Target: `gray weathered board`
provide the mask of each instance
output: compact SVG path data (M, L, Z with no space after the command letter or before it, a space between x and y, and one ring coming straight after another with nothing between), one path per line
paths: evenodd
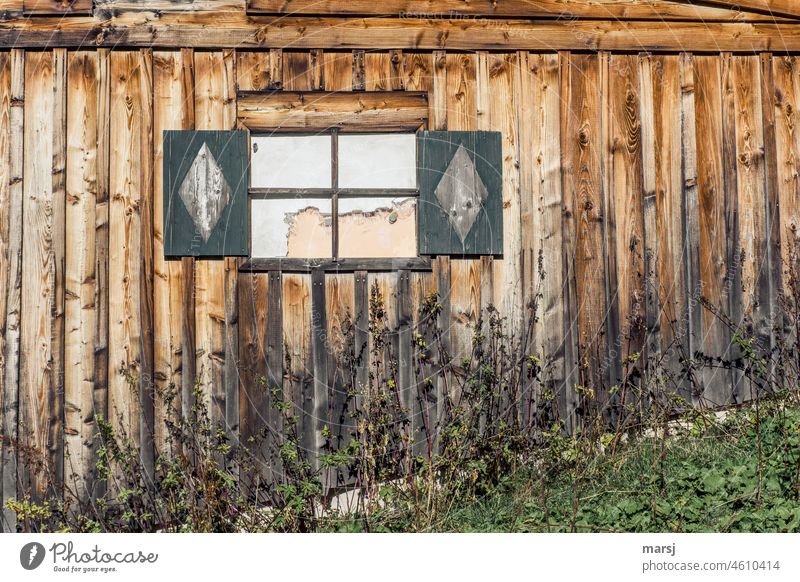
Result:
M418 142L419 188L419 254L424 255L500 255L503 249L502 196L502 137L500 132L470 131L432 131L420 133Z
M166 256L247 256L249 247L247 188L247 140L245 131L164 131L164 181L168 186L165 190L164 211L164 252Z

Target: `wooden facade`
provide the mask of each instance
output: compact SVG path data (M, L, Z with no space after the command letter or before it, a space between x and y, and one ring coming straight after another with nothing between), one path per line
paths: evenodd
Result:
M85 496L94 494L95 414L105 415L140 448L147 471L166 443L162 392L173 386L187 414L197 382L213 416L235 438L282 429L263 384L279 387L298 409L306 448L317 450L343 399L337 354L341 353L346 319L354 321L356 352L366 342L370 287L377 285L384 295L403 379L411 387L411 337L419 322L418 307L430 292L439 291L444 306L441 322L454 357L467 352L479 313L491 303L520 331L532 303L539 303L530 350L546 360L543 388L558 393L566 417L574 420L577 384L589 382L606 390L621 382L629 355L646 374L646 362L657 358L678 371L687 356L731 357L731 331L703 306L704 301L736 324L743 323L768 347L780 331L778 305L798 236L800 134L796 129L800 89L800 12L792 0L693 3L641 0L464 2L440 0L424 2L166 1L0 2L0 361L3 500L24 494L45 495L46 480L13 452L22 444L59 479L78 483ZM226 130L246 127L254 92L276 91L291 101L296 93L310 90L337 93L391 92L417 104L426 95L425 125L432 130L491 130L503 133L503 255L476 257L438 257L397 267L344 262L338 269L283 269L276 262L246 267L244 259L167 258L163 252L163 131L169 129ZM673 388L699 403L722 405L749 397L733 371L706 369L697 377L680 374ZM43 4L68 14L43 15Z

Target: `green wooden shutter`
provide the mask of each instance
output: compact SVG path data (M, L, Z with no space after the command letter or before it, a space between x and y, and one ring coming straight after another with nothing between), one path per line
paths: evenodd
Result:
M419 190L419 251L421 255L501 255L503 250L502 197L502 136L497 132L432 131L420 133L418 139Z
M165 131L163 135L164 167L164 251L166 256L247 256L249 247L249 226L247 140L245 131Z

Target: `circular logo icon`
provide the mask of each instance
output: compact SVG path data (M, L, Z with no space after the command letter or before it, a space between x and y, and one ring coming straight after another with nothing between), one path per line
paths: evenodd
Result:
M35 542L31 542L24 545L20 553L20 562L23 568L27 570L33 570L39 567L42 563L45 557L45 549L42 544Z

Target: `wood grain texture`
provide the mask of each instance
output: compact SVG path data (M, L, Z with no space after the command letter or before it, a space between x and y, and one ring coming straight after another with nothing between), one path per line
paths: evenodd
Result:
M204 390L211 421L214 426L222 427L232 436L234 427L227 426L227 402L228 396L234 399L233 406L237 411L238 383L233 384L237 389L228 395L226 372L226 353L239 351L230 341L239 334L227 327L235 306L235 301L226 307L226 277L232 277L230 269L226 269L225 259L197 259L195 263L196 325L197 374L200 387ZM195 130L226 130L235 128L235 91L234 52L195 52L194 57L195 85L194 90ZM229 337L228 331L235 333Z
M258 49L325 50L347 50L369 48L373 50L499 50L567 50L648 51L665 52L687 50L697 51L786 52L800 50L800 38L794 32L796 24L781 22L689 22L629 21L623 26L616 20L571 20L567 26L562 20L465 19L443 20L395 18L322 18L246 16L238 13L146 13L128 14L105 20L87 17L41 17L0 22L0 44L22 48L86 47L88 38L93 46L161 47Z
M62 406L59 402L58 370L61 355L54 353L60 339L55 337L61 327L55 322L58 315L58 281L64 266L57 263L57 258L65 249L56 249L56 244L63 245L57 233L63 232L57 224L65 218L56 214L59 207L53 195L56 184L54 163L59 160L56 121L53 114L57 107L56 96L64 97L63 89L57 90L56 81L66 81L60 69L63 53L57 57L51 52L25 54L25 151L37 152L36 156L25 156L23 228L26 243L22 248L22 280L20 364L20 439L35 452L33 458L20 467L23 475L23 485L36 498L44 498L49 476L56 476L55 454L61 453L60 435Z
M142 357L141 323L139 317L142 308L141 285L141 262L142 194L143 190L141 170L145 123L145 115L142 110L145 99L142 94L142 77L148 75L143 69L145 62L140 52L131 51L111 52L110 59L112 86L110 117L110 133L112 137L110 157L109 256L109 287L115 291L109 295L109 413L112 426L138 446L141 441L141 406L139 401Z
M800 130L798 126L798 107L800 107L800 64L795 57L773 57L771 65L774 81L774 88L773 92L777 166L776 184L779 213L777 220L779 231L780 255L774 259L780 266L780 278L779 283L787 306L794 307L794 299L792 295L792 279L790 273L800 267ZM784 320L785 326L790 323Z
M733 251L730 261L732 268L740 269L740 275L733 290L733 295L740 295L735 311L732 303L731 312L736 321L741 321L748 336L755 337L758 345L765 350L769 350L772 343L770 260L768 244L768 197L766 177L764 120L762 106L763 99L760 58L756 56L734 56L731 63L735 109L734 127L735 159L736 163L734 173L737 183L737 224L733 232L728 228L727 238L734 238ZM737 383L733 396L738 403L755 397L756 386Z
M95 369L94 408L97 414L102 414L105 419L109 419L109 408L108 404L109 388L109 239L110 165L110 147L111 141L110 126L111 82L110 51L106 49L97 49L98 65L97 93L98 97L97 170L97 182L95 208L95 276L97 284L95 303L96 311L94 341L94 365ZM95 486L96 496L102 496L106 488L105 483L97 482Z
M172 12L187 13L204 12L223 13L227 12L242 13L246 7L246 0L94 0L94 10L97 15L104 18L127 13L146 12L168 13ZM49 0L53 2L60 2L63 0ZM92 1L88 1L90 11Z
M178 51L156 51L153 56L154 68L154 257L154 379L156 392L155 409L155 441L158 452L168 453L168 438L165 420L176 421L181 409L181 385L182 379L181 342L183 322L182 285L181 260L164 260L164 188L162 167L164 157L162 132L169 129L190 129L192 122L187 113L193 110L184 77L184 69L192 70L194 63L184 59L185 54ZM174 393L174 414L168 417L167 400L169 390Z
M65 367L65 481L70 491L76 493L79 500L85 502L93 498L94 488L96 414L105 414L94 409L94 393L96 374L94 353L97 311L95 305L97 290L95 251L97 182L98 88L98 53L82 51L70 54L68 67L67 118L66 244Z
M639 370L643 371L643 381L647 384L659 378L662 361L660 325L661 313L658 272L659 261L658 212L655 123L656 119L654 100L653 71L653 60L650 55L640 54L638 58L641 123L642 183L642 216L644 258L643 265L644 293L643 302L644 346ZM643 406L647 405L649 394L644 394L641 400Z
M729 297L730 286L726 284L729 274L728 240L726 234L731 226L727 223L726 210L731 203L725 184L723 165L722 65L719 56L695 56L694 63L696 128L699 223L699 234L700 275L701 293L697 300L704 299L723 316L730 316ZM726 357L730 344L730 337L724 322L710 310L704 309L703 313L702 352L711 358ZM726 387L728 374L723 371L705 368L704 373L704 397L710 404L726 404L730 398L730 386Z
M327 93L284 92L267 94L244 94L239 96L237 110L239 121L252 131L289 131L318 130L335 127L343 131L369 132L384 131L414 131L423 125L428 114L428 102L426 94L417 92L412 93L394 92L364 93L355 94L342 92Z
M586 382L594 388L600 400L598 405L603 406L602 391L608 387L603 366L607 353L607 340L605 332L607 309L605 282L605 255L603 223L603 184L602 173L601 103L604 95L601 74L602 62L598 56L571 54L569 62L571 70L571 89L565 131L567 141L565 155L570 158L564 195L571 197L575 216L575 264L578 344L580 351L580 366L586 370Z
M707 3L718 5L713 7L681 1L644 0L595 0L588 2L577 0L508 0L501 2L482 0L466 2L462 0L426 0L422 1L398 0L385 0L379 4L368 0L357 0L344 3L330 0L248 0L248 13L299 15L342 15L403 16L407 18L450 18L459 16L484 17L568 18L597 18L674 20L733 20L764 19L769 17L758 13L748 13L747 8L774 14L799 15L790 0L746 0L742 2L729 2L714 0Z
M609 343L609 356L612 385L621 385L626 375L633 374L634 365L624 365L643 351L645 335L645 265L643 164L642 157L642 124L639 64L638 55L611 55L609 68L608 121L610 125L608 148L608 230L609 263L615 265L608 275L615 284L610 284L611 312Z
M565 318L563 307L564 274L562 262L563 242L562 229L561 150L559 55L544 55L520 53L520 70L521 96L518 104L520 127L521 227L524 247L530 256L523 263L524 294L523 299L526 312L530 313L530 303L538 302L538 319L534 333L534 348L542 357L543 380L541 384L542 389L554 395L563 394L565 390L564 330Z
M0 143L4 140L5 147L2 151L5 171L0 182L5 201L2 226L4 230L3 269L0 275L3 281L2 320L2 407L2 433L5 437L0 444L0 499L3 503L1 531L12 532L16 530L16 514L5 507L5 501L11 498L18 498L18 467L16 451L13 444L18 438L19 403L20 397L20 341L22 274L21 253L22 249L23 201L23 173L25 56L23 51L13 50L4 54L2 73L2 86Z
M23 0L23 9L25 14L38 15L57 15L64 14L75 15L82 14L91 15L93 6L92 0Z
M11 88L11 54L5 51L0 53L0 354L5 355L5 349L7 321L7 307L9 292L10 274L9 238L10 220L9 214L11 186L10 182ZM16 438L16 420L11 427L5 409L13 407L16 415L16 396L12 396L12 390L6 388L5 381L6 369L5 358L0 358L0 508L4 508L4 474L7 470L9 474L17 472L6 457L5 448L10 446L10 440ZM5 533L10 530L5 519L5 509L0 509L0 532Z

